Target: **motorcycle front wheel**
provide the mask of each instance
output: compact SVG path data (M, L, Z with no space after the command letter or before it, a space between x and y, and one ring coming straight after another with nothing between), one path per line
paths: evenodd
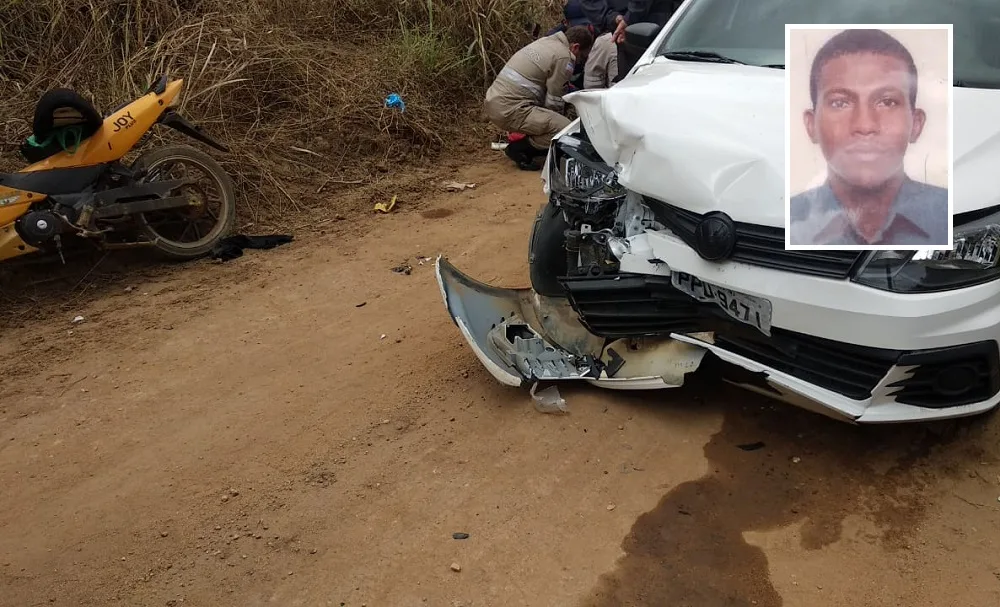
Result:
M189 260L208 254L218 242L229 235L235 223L236 199L233 180L209 154L188 146L170 146L149 151L141 156L135 164L146 168L145 181L192 178L196 181L171 192L171 196L185 196L193 202L192 206L140 214L137 218L139 230L163 256L177 260Z

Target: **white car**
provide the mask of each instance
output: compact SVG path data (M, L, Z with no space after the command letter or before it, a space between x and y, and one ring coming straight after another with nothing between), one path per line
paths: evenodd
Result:
M473 280L439 257L436 274L450 314L481 362L501 382L518 387L549 380L580 380L615 389L654 389L681 386L686 374L708 367L726 381L835 418L856 423L901 422L962 417L986 412L1000 404L1000 265L1000 12L994 0L825 0L688 0L658 33L648 23L630 26L632 40L649 46L628 76L610 90L577 92L567 97L581 116L553 141L543 173L548 204L539 212L530 241L531 290L498 289ZM786 251L784 247L784 23L954 23L954 238L964 244L953 252Z

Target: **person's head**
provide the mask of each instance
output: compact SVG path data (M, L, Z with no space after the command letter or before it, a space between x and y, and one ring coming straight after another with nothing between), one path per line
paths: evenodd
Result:
M877 188L902 173L904 156L908 146L920 137L926 118L924 111L916 107L918 80L917 70L910 52L896 39L884 31L875 29L848 29L834 36L821 47L813 61L810 76L810 92L812 107L804 112L805 127L811 140L820 146L832 175L852 186L869 189Z
M578 60L584 60L589 53L593 45L594 37L589 27L584 25L576 25L568 28L565 33L567 39L569 43L569 48L574 57Z

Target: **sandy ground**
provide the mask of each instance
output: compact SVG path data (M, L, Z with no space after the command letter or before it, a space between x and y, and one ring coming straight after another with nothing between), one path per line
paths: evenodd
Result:
M987 418L944 436L921 427L856 428L698 378L679 390L628 396L592 388L563 388L571 414L551 417L535 411L526 392L500 386L482 369L445 312L430 264L416 261L442 252L462 269L489 282L517 287L526 283L526 239L542 195L537 174L516 172L499 160L464 169L457 177L479 184L472 192L446 193L403 204L391 215L336 222L327 230L272 251L255 251L227 264L204 262L140 279L128 293L123 288L22 321L0 337L0 605L64 605L607 606L979 606L1000 604L1000 418ZM408 276L390 270L405 261L414 267Z

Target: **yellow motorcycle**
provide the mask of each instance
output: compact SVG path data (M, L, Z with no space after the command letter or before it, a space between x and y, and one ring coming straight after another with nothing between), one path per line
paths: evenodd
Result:
M0 174L0 262L34 253L57 253L65 261L63 250L73 237L85 239L104 249L150 247L172 259L185 260L207 255L231 230L235 220L235 193L232 179L211 156L190 146L174 145L150 149L129 164L122 160L159 123L223 152L229 151L175 111L174 103L183 88L183 81L161 76L141 97L124 104L104 118L87 99L68 89L54 89L42 96L35 109L32 135L19 148L29 165L16 173Z

